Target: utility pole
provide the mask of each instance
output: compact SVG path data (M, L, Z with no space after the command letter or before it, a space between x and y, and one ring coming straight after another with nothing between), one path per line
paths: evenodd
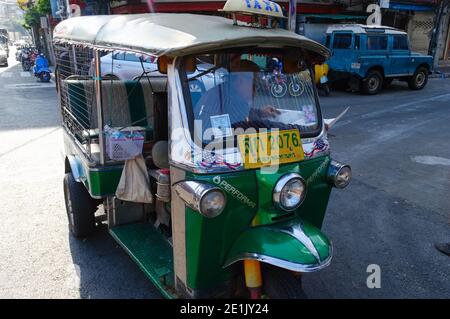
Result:
M433 58L433 69L438 68L438 63L439 59L438 54L438 43L440 42L442 26L444 20L443 17L448 10L449 0L441 0L440 4L436 11L436 16L435 23L433 28L429 46L428 51L428 55L431 55Z
M289 0L289 5L288 24L288 30L295 32L296 32L296 14L297 0Z

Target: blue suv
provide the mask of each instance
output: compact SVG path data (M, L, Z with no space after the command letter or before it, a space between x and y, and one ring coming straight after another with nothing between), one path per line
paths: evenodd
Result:
M339 25L328 27L326 35L326 45L332 52L332 56L327 62L330 69L329 78L331 82L349 83L352 90L361 90L367 94L376 94L389 84L395 79L406 81L410 89L421 90L427 83L429 74L432 70L433 62L433 57L411 52L406 32L391 27L360 25L353 25Z

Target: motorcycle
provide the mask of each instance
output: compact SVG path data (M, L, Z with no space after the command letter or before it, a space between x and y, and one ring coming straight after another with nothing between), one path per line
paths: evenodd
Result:
M38 55L38 53L35 49L31 47L27 47L27 48L22 49L20 54L19 57L22 65L23 71L30 71L35 62L36 59Z
M51 70L49 69L49 65L47 60L43 54L39 54L35 60L35 64L33 70L34 76L40 79L41 82L49 82L51 78L51 74L50 76Z

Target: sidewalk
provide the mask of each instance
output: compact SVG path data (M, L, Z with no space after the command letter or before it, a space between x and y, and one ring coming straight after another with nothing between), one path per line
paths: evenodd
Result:
M56 82L55 77L55 66L49 66L49 67L51 71L51 80L54 82Z
M441 65L440 67L439 65L429 77L432 78L450 78L450 65Z

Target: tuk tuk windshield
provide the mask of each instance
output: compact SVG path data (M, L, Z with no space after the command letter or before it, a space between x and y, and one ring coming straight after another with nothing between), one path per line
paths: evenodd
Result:
M288 60L283 59L283 51L278 50L272 51L265 50L256 54L241 52L190 56L183 59L181 70L190 128L194 135L196 141L207 143L218 138L231 138L243 130L252 129L277 129L281 130L298 129L303 136L309 136L317 134L320 127L320 122L314 87L311 74L305 63L298 57L295 62L295 67L290 69L282 64Z

